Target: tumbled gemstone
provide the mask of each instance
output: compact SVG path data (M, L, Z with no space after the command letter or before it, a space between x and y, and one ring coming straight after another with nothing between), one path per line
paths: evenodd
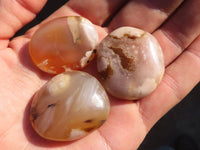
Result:
M36 66L37 66L42 70L49 73L53 74L57 74L63 72L67 69L78 70L84 67L93 59L94 55L93 51L98 43L98 34L93 25L90 21L82 17L78 16L69 16L67 17L57 18L46 23L41 26L35 33L32 38L30 42L29 49L30 55L32 59Z
M108 35L100 44L97 48L97 69L101 76L103 85L110 94L118 98L132 100L144 97L151 93L157 87L161 80L163 76L164 72L164 60L162 50L159 44L155 38L151 34L146 32L142 30L131 27L122 27L115 30Z
M34 97L31 105L30 116L31 123L36 132L42 137L46 139L57 141L70 141L78 139L86 135L96 129L100 127L105 121L109 115L110 105L108 97L104 89L101 85L96 78L86 73L78 71L69 71L59 74L54 77L48 82L38 91Z

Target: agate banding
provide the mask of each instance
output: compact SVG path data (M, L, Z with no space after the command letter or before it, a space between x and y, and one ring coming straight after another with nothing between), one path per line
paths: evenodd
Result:
M108 35L100 44L97 48L97 67L98 71L101 76L101 80L103 85L108 92L115 97L122 99L133 100L144 97L152 92L157 87L161 80L164 72L164 60L162 50L159 44L155 38L149 33L139 29L131 27L122 27L115 30Z
M68 17L57 18L46 23L41 26L35 33L32 38L30 42L29 49L30 55L33 61L37 67L44 71L48 73L55 74L61 73L68 69L78 70L84 67L93 59L94 55L93 51L96 47L98 43L98 34L95 28L91 22L85 18L78 16L66 16Z
M57 75L49 81L38 91L34 97L31 105L30 116L31 123L36 132L41 136L46 139L57 141L69 141L76 140L88 134L102 125L108 117L110 108L109 100L105 91L97 79L86 73L78 71L67 71L67 72Z

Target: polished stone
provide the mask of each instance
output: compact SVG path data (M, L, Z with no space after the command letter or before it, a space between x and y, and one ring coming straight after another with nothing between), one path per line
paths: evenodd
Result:
M102 78L102 82L104 86L110 94L118 98L132 100L136 99L141 98L151 93L157 87L161 80L163 76L164 72L164 60L162 50L159 44L155 38L149 33L142 30L131 27L122 27L115 30L108 35L100 44L97 48L97 68Z
M110 105L108 97L104 89L98 81L92 76L86 73L78 71L68 71L54 77L41 88L36 94L33 99L30 112L30 117L31 123L33 127L38 134L44 138L51 140L58 141L69 141L78 139L83 137L101 126L105 121L109 115Z
M30 42L29 49L30 55L33 61L37 67L44 71L52 74L56 74L61 73L68 69L78 70L84 67L92 60L95 55L93 51L96 47L98 43L98 34L95 28L91 22L85 18L78 16L68 16L54 19L42 25L35 33L32 38Z

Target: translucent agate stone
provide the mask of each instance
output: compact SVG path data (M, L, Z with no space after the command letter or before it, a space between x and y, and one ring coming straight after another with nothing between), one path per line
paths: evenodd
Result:
M59 74L54 77L48 82L38 91L34 97L31 105L30 116L30 120L33 127L38 134L42 137L46 139L57 141L70 141L78 139L88 134L94 130L98 128L104 123L107 118L109 114L110 106L108 97L104 89L98 81L97 79L86 73L78 71L69 71Z
M146 96L156 89L162 78L164 73L164 60L162 50L159 44L155 38L151 34L139 29L131 27L122 27L115 30L108 35L100 44L97 48L97 69L101 76L103 85L108 92L115 97L122 99L133 100Z
M84 67L92 60L94 55L93 51L98 43L98 34L93 25L90 21L82 17L78 16L66 16L68 17L57 18L46 23L41 26L35 33L32 38L30 42L29 49L30 55L33 61L37 67L44 71L52 74L56 74L64 72L65 70L69 68L74 70L78 70Z

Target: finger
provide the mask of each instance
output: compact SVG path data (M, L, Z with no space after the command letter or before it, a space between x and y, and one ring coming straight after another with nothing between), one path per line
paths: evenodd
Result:
M194 39L200 34L200 11L199 7L200 5L200 1L196 0L192 0L188 1L185 1L185 2L175 14L158 30L154 33L154 35L158 40L162 47L165 59L165 65L167 65L173 61L186 47L191 44Z
M32 20L38 12L39 12L46 2L46 0L37 0L33 1L27 0L1 0L0 5L0 48L4 48L8 43L8 40L21 28L26 24Z
M32 38L31 37L34 33L40 26L40 25L53 19L58 17L69 16L82 16L88 19L94 23L94 24L101 25L116 12L119 8L123 6L124 3L129 0L100 0L102 1L94 0L85 0L84 2L79 0L72 0L68 2L62 7L56 11L51 15L47 18L40 24L39 25L32 28L26 33L26 37ZM101 30L98 26L97 29L98 31ZM100 35L100 39L102 36L103 35ZM99 33L101 34L102 32L100 31ZM102 10L104 11L99 11Z
M83 0L85 1L79 0L72 0L68 2L67 5L69 7L76 12L82 16L87 18L95 24L98 25L103 25L110 17L111 16L122 6L124 6L122 5L128 1L128 0L92 0Z
M116 150L134 150L138 148L147 133L146 127L144 123L138 110L138 106L137 103L133 103L130 101L124 101L116 100L112 99L111 104L112 105L110 113L108 118L104 125L99 129L101 135L105 138L111 149Z
M23 36L17 37L13 39L9 43L9 47L13 49L18 53L20 50L17 46L19 41L23 41L24 37L26 39L28 39L26 38L31 39L31 38L37 29L43 24L55 18L67 16L77 16L81 15L79 14L66 5L64 5L44 20L39 24L28 30ZM98 33L99 37L99 41L101 41L107 34L107 29L105 28L103 28L97 25L94 25Z
M112 30L120 26L132 26L145 30L149 32L152 32L164 22L168 17L183 1L184 0L161 0L163 1L157 0L132 0L118 13L111 23L109 27Z
M159 119L188 94L191 90L200 80L200 49L199 51L200 43L200 37L198 37L190 47L178 57L179 58L172 63L172 64L167 67L166 72L162 81L158 88L149 96L148 96L141 101L139 102L140 106L140 111L149 129L150 129L155 122Z

